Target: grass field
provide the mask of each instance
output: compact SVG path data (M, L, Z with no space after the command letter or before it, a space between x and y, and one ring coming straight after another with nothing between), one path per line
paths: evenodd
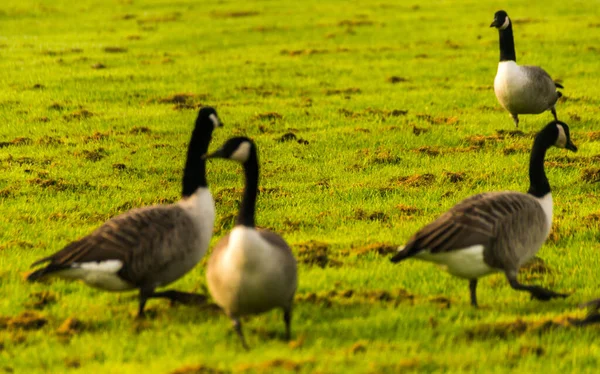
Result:
M600 295L598 287L600 201L598 191L600 149L598 63L600 59L600 2L594 1L380 1L162 1L158 0L64 1L3 0L0 13L0 373L69 372L137 373L308 372L332 373L439 372L595 372L600 362L599 327L575 328L566 319L585 315L576 305ZM212 149L231 136L244 134L257 140L263 170L256 223L281 233L292 246L301 264L291 343L283 342L283 320L278 310L244 322L250 351L243 351L225 316L211 308L172 306L161 300L148 302L149 319L136 322L137 294L106 294L80 284L58 281L31 285L23 281L31 263L91 231L112 216L135 207L177 201L187 142L199 105L215 105L225 126L214 134ZM522 272L521 279L573 294L568 299L539 302L511 289L500 273L479 281L479 310L470 307L467 283L428 264L410 260L394 266L388 260L394 247L403 244L414 231L466 196L487 190L526 190L528 155L534 133L553 118L549 113L521 117L520 133L495 99L492 87L498 60L498 31L489 28L494 12L502 7L513 19L518 63L541 65L566 87L557 108L559 118L569 124L579 153L550 149L546 165L555 200L553 232L539 253L543 261ZM207 175L218 208L214 242L231 229L243 186L241 170L234 162L210 162ZM186 291L206 292L205 261L172 287Z

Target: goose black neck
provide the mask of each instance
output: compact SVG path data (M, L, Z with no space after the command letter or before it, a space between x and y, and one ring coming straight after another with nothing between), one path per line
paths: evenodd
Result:
M199 128L198 127L194 129L188 148L187 157L184 170L182 196L185 197L191 196L199 187L207 187L207 182L205 173L206 163L202 156L207 152L211 137L210 133L207 134L205 129Z
M543 138L538 136L534 142L530 158L529 172L530 186L528 193L536 197L541 198L550 192L550 185L545 173L544 166L545 155L547 150L550 146Z
M248 227L255 227L255 222L254 218L255 214L255 210L258 188L259 168L257 155L255 151L251 151L250 155L247 161L243 164L245 177L245 186L244 193L240 209L236 221L236 225L242 225Z
M505 30L499 30L499 35L500 57L500 62L507 61L516 61L516 56L514 42L512 26L512 21Z

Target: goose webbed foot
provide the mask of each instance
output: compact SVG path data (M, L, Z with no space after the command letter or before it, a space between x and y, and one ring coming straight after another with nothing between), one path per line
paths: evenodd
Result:
M565 298L569 296L569 294L559 293L553 291L536 285L526 285L522 284L517 281L516 277L509 277L508 279L510 284L513 289L522 291L526 291L530 293L532 299L536 298L535 299L543 301L547 301L553 298Z
M148 298L164 298L168 299L173 303L177 302L186 305L202 305L206 303L207 297L206 295L194 293L182 292L174 290L169 290L160 292L155 292Z
M233 327L236 333L240 339L243 347L245 350L249 350L249 348L246 342L242 329L241 321L237 318L232 320L233 324Z
M478 280L476 279L473 279L469 280L469 285L470 293L471 305L476 308L478 308L477 298L476 293L477 284Z

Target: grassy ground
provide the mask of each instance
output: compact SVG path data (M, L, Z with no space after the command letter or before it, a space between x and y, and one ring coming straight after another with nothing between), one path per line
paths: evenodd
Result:
M600 263L598 192L600 133L594 129L600 109L600 87L597 83L600 36L597 1L545 1L532 4L519 1L253 1L58 1L4 0L0 9L0 372L200 372L255 371L348 372L451 371L592 372L599 364L598 328L581 329L568 326L565 319L584 315L575 305L598 296L597 273ZM148 321L135 322L136 295L102 293L77 283L26 284L23 279L31 262L88 233L110 217L134 207L177 200L186 145L199 104L215 105L226 127L215 133L213 148L232 135L245 134L257 140L263 168L257 222L284 234L300 260L300 281L293 325L294 341L282 342L283 324L279 311L252 318L244 323L251 352L243 352L225 317L216 311L150 301ZM550 149L546 167L556 200L553 234L538 255L545 261L523 272L522 279L574 294L570 298L543 303L511 290L501 274L482 279L479 289L480 310L469 307L467 282L416 261L391 265L388 253L424 224L466 196L486 190L526 190L528 153L533 133L551 119L550 113L521 117L521 134L496 101L492 87L498 56L497 31L488 27L501 5L513 18L519 63L541 65L566 86L557 113L571 128L579 153ZM217 202L215 241L231 227L243 184L238 166L217 160L209 165L209 181ZM205 291L204 263L174 285L178 290ZM279 141L288 132L305 141Z

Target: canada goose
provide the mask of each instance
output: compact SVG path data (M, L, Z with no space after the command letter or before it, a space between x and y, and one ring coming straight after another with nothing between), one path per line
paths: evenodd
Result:
M476 290L478 278L500 270L504 272L512 289L530 292L532 298L542 300L568 296L534 285L524 285L517 281L518 269L534 256L545 241L550 232L552 220L552 198L549 183L544 170L544 161L546 150L553 146L574 151L578 150L571 140L568 125L559 121L552 121L536 135L531 152L529 168L530 187L527 193L508 191L483 193L472 196L462 201L431 223L425 226L410 238L407 244L392 257L391 261L395 263L411 257L444 265L451 274L469 280L471 304L477 306Z
M297 285L297 270L296 261L289 246L281 236L268 230L255 228L255 209L258 185L259 167L256 147L252 140L244 137L230 138L219 150L205 157L210 158L223 158L237 161L243 165L245 177L245 186L242 203L233 230L217 243L208 262L207 277L209 291L216 302L232 320L234 328L245 349L248 349L241 327L240 316L263 313L274 308L283 308L287 340L291 335L291 316L293 300Z
M139 304L138 317L143 317L145 304L148 298L166 298L176 301L188 301L196 295L172 290L155 293L155 288L164 286L180 278L193 268L207 251L212 234L215 215L214 202L206 181L204 155L208 148L214 128L222 126L215 110L205 106L199 112L189 144L183 178L182 199L174 204L153 206L134 209L110 219L89 235L71 243L59 252L35 262L32 266L48 262L47 266L31 273L26 279L33 281L49 275L68 279L81 280L90 286L108 291L120 291L139 289Z
M554 119L558 120L554 105L562 94L555 89L564 87L553 81L547 72L537 66L517 66L512 26L512 22L505 11L501 10L495 13L494 20L489 27L496 27L499 32L500 60L497 73L494 82L494 91L499 102L511 115L517 128L519 123L518 114L538 114L548 110L552 112Z

